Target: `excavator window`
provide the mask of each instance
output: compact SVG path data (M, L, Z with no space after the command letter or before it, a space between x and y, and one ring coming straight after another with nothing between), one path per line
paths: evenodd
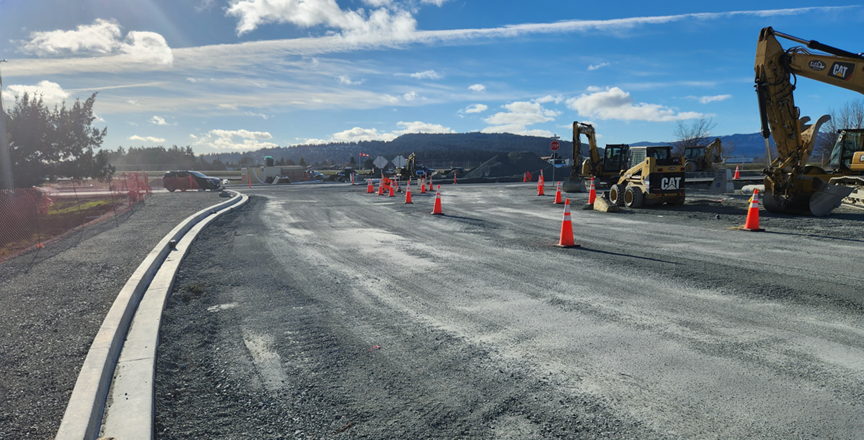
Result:
M846 131L842 133L832 150L830 158L829 166L835 169L849 169L855 152L860 151L864 151L864 130Z
M629 150L629 146L625 144L615 145L611 145L607 144L604 153L605 158L604 163L604 170L610 171L623 169L624 162Z

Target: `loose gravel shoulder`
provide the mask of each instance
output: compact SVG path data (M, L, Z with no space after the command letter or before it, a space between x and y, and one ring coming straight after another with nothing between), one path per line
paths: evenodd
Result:
M79 372L93 339L119 291L153 246L180 222L193 213L224 200L212 191L176 194L154 194L128 212L114 219L84 228L41 250L20 256L0 265L0 332L0 369L3 375L0 389L0 439L52 439L58 428Z

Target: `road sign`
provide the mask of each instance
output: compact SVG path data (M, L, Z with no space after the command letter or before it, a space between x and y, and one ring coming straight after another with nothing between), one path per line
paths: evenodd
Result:
M385 167L389 161L382 156L379 155L373 162L373 163L376 167L380 169Z
M403 168L407 163L407 159L403 157L399 155L392 160L395 166L399 168Z
M561 144L557 141L552 141L550 145L550 147L552 151L556 151L559 149L560 145Z

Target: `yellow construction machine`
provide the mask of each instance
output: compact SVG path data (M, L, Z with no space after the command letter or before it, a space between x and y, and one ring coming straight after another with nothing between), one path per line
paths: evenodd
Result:
M794 213L811 213L817 216L827 215L856 189L845 182L863 173L851 166L864 148L862 137L849 130L843 137L848 140L835 145L832 158L837 154L839 165L849 155L849 166L841 166L835 171L829 172L819 167L807 165L820 126L831 118L823 116L811 125L809 117L800 117L800 110L795 106L793 93L797 76L801 76L864 94L864 55L849 52L811 40L805 40L775 31L769 26L760 31L754 68L762 131L767 150L768 136L773 136L778 155L764 170L765 193L763 198L766 209L773 212ZM778 41L777 36L806 46L796 46L785 50ZM824 52L813 54L807 48Z
M629 148L629 157L626 162L626 166L631 167L620 174L616 183L610 186L609 199L613 204L635 208L666 203L673 205L683 205L685 201L685 174L681 158L672 156L672 146L661 146L641 147L635 146Z
M562 188L566 192L585 192L586 179L595 178L595 187L604 187L617 182L621 173L625 168L625 162L629 152L629 145L623 144L607 144L602 158L600 155L596 140L595 128L590 124L573 121L573 163L569 177ZM580 151L582 134L588 139L590 153L588 157L580 163Z
M715 164L719 164L723 162L722 155L722 146L720 138L717 138L707 146L686 147L684 151L684 167L686 172L696 172L714 168Z

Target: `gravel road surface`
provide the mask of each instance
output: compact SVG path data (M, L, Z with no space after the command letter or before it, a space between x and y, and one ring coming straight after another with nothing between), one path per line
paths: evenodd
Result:
M174 194L154 194L128 212L117 218L84 228L53 244L0 264L0 370L2 374L0 385L0 438L12 440L23 439L53 439L60 423L79 372L93 339L116 296L129 277L157 242L186 217L200 210L224 200L211 192L189 192Z
M825 219L762 214L763 234L730 230L744 223L747 197L690 196L684 207L643 209L610 214L579 210L588 195L574 195L574 229L579 249L556 248L563 210L528 184L443 186L443 216L430 216L434 195L414 195L414 205L403 205L403 199L364 194L365 187L327 185L252 189L250 205L217 221L202 233L183 265L165 313L157 364L156 432L159 439L374 438L864 438L864 332L861 259L864 214L848 207Z

